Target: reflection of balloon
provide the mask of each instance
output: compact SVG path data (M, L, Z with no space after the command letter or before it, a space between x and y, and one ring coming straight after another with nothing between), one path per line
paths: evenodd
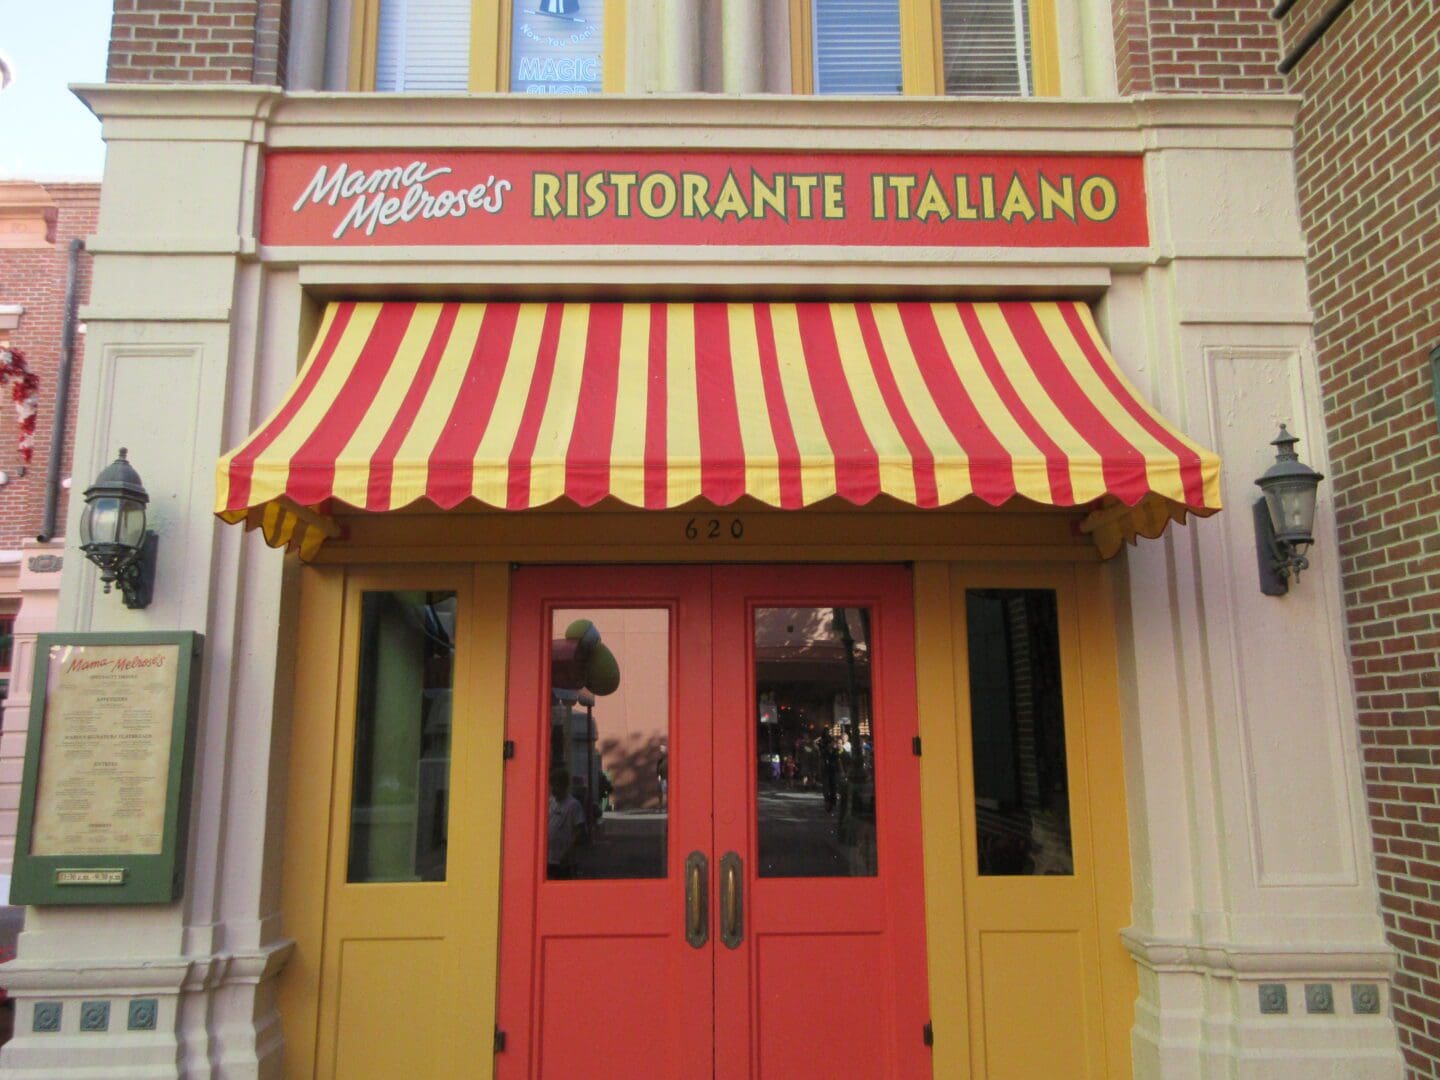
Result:
M585 659L579 655L577 642L565 639L559 639L552 642L551 667L552 686L557 689L578 690L585 684Z
M620 683L620 670L617 659L607 646L597 643L592 652L586 670L585 681L588 688L596 695L603 696L614 693Z
M565 635L566 640L576 641L580 652L584 652L595 647L600 643L601 637L600 633L591 620L585 619L580 619L573 622L566 628Z
M566 628L564 638L552 641L552 687L574 690L587 688L595 695L607 695L615 692L620 683L620 671L617 659L609 648L601 643L601 633L590 619L577 619Z

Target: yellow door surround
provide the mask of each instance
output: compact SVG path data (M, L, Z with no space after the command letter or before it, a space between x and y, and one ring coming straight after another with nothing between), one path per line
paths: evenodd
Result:
M279 982L287 1077L365 1077L384 1062L405 1060L415 1075L489 1077L496 986L509 567L516 562L910 561L914 563L928 962L936 1076L1040 1075L996 1070L995 1052L1022 1039L1037 1010L1013 1008L1017 995L1066 993L1074 999L1068 1044L1082 1047L1088 1076L1127 1077L1137 974L1117 935L1130 916L1130 879L1109 572L1060 512L768 511L748 506L727 512L562 511L360 515L347 519L349 538L328 546L320 564L299 569L299 612L282 879L282 925L298 944ZM453 589L459 598L447 881L356 886L346 881L360 599L365 590ZM965 589L984 587L1053 589L1059 606L1076 873L1071 879L980 878L977 874L965 641ZM723 540L707 540L709 516L724 519ZM742 538L729 537L732 517L742 519ZM690 517L702 517L694 539L686 536ZM1073 986L1054 976L1061 960ZM1058 882L1062 892L1027 896Z

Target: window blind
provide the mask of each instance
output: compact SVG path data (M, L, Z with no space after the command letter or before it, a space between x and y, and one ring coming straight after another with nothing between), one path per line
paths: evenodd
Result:
M463 91L469 88L470 0L380 0L376 57L376 89L382 91Z
M814 92L818 94L898 94L902 92L902 73L898 0L812 0L812 52L814 60Z
M1028 0L941 0L942 52L945 92L949 95L1032 95L1033 88L1030 58Z

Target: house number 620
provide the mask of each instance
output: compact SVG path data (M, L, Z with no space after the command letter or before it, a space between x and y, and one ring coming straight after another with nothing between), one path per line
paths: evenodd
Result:
M744 534L743 520L737 517L729 519L728 523L718 518L705 519L692 517L687 521L684 532L686 539L694 541L699 539L718 540L727 537L737 540L742 538Z

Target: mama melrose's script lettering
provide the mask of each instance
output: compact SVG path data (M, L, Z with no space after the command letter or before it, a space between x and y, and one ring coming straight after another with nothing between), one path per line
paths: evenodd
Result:
M420 219L461 218L472 212L494 214L502 211L505 193L513 187L509 180L490 177L469 187L433 190L427 184L453 172L449 167L431 168L427 161L415 160L406 165L365 172L341 161L332 171L325 165L320 166L292 208L298 214L307 203L336 206L343 200L353 200L332 235L337 241L353 230L373 236L378 228Z

